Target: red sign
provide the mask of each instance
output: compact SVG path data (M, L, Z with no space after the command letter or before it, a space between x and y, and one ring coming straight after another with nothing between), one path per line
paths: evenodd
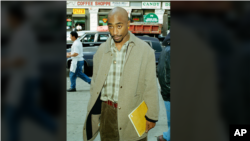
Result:
M71 21L71 19L66 19L66 21Z
M108 19L107 18L103 18L103 22L106 23Z
M95 2L96 7L97 6L101 5L99 6L105 6L103 5L110 6L110 2Z
M93 2L85 2L79 1L78 0L77 5L82 5L85 6L83 5L89 6L93 6Z
M108 28L108 26L98 26L97 29L97 31L101 32L108 31L109 31Z
M139 18L133 18L134 21L139 21Z

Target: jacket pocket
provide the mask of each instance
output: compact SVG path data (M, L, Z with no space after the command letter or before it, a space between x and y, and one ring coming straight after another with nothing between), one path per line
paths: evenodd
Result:
M93 136L97 133L99 129L100 117L101 114L96 115L92 114L91 116L92 126L92 132Z

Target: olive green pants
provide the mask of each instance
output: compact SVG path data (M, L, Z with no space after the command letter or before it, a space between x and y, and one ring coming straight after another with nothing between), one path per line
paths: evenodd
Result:
M102 107L100 121L100 133L101 141L119 141L119 135L117 119L117 108L115 108L103 102L102 103ZM147 141L147 136L146 138L137 141Z

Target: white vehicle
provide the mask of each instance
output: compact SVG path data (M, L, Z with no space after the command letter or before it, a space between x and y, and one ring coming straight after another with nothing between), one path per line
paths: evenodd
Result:
M96 31L76 31L78 34L78 38L85 34L85 33L92 32L98 32ZM67 43L72 43L71 39L70 38L70 32L72 31L68 31L66 32L67 38L66 37Z

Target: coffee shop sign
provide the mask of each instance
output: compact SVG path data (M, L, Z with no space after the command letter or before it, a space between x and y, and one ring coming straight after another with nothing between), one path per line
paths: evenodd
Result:
M142 8L146 8L150 9L154 8L152 9L160 9L161 7L161 2L142 2Z
M102 1L95 1L97 2L93 1L67 1L67 7L72 6L129 6L129 2L118 2Z

